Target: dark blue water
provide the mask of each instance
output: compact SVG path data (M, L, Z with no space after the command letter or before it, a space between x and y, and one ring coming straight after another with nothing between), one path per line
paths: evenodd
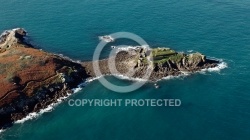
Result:
M39 117L21 124L16 124L11 128L0 134L1 139L83 139L97 140L102 139L144 139L149 140L153 139L162 140L170 139L177 140L189 139L218 140L224 139L231 140L250 140L250 134L250 92L250 74L249 70L250 44L250 1L246 0L194 0L190 1L182 0L162 0L154 1L132 0L125 1L117 0L87 0L63 1L49 0L39 1L31 0L27 2L15 0L1 2L0 15L0 31L17 27L24 27L29 33L31 41L44 50L65 55L77 60L90 60L98 42L97 36L122 31L132 32L142 37L152 46L167 46L179 51L193 50L201 52L211 57L219 58L226 62L229 67L218 72L208 72L204 74L195 74L189 77L159 81L161 88L155 89L153 85L149 83L134 92L123 94L113 92L105 88L97 81L92 82L81 91L70 97L70 99L159 99L173 98L181 99L182 103L181 107L77 107L71 107L65 102L57 106L52 112L46 113ZM119 80L110 77L112 82L123 84L131 81Z

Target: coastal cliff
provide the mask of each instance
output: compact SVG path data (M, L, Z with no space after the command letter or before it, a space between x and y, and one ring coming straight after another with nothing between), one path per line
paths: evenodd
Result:
M26 31L20 28L16 29L10 30L4 32L1 37L0 44L0 116L0 128L5 127L9 125L13 122L17 120L21 119L31 112L39 111L41 109L46 107L50 104L57 101L58 98L64 96L69 93L72 93L71 89L76 87L85 79L89 77L86 73L84 68L80 64L54 54L45 52L41 50L34 48L32 45L25 42Z
M101 60L99 60L101 75L95 75L93 62L86 62L78 63L66 58L40 50L25 41L26 31L20 28L6 31L0 36L0 120L0 128L8 127L14 122L24 117L30 113L39 111L41 109L45 108L52 103L57 102L57 99L71 93L73 88L75 88L86 79L103 75L118 74L134 78L142 78L149 68L152 71L147 80L156 81L162 78L170 75L175 76L182 74L184 72L195 72L202 69L216 67L219 62L214 60L207 59L206 56L199 53L189 54L179 53L169 48L158 48L150 49L139 47L130 48L128 51L118 50L116 56ZM108 61L113 61L117 69L117 73L111 72L108 66ZM126 73L132 69L133 73Z

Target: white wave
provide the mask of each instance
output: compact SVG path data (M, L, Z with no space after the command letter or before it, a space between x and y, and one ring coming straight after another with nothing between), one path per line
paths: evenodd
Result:
M193 50L189 50L186 52L191 53L193 52Z
M84 86L85 87L89 82L87 80L86 81L78 85L77 88L72 89L74 94L75 93L76 93L82 90ZM70 94L67 95L70 96Z
M66 99L71 95L73 94L71 94L67 93L67 95L63 97L58 98L56 103L53 103L48 106L44 109L42 109L38 112L33 112L28 114L27 116L20 120L18 120L14 123L24 123L26 121L34 119L42 115L43 113L50 112L58 105ZM76 88L71 90L73 90L73 93L80 92L78 91L82 90L81 84Z
M130 80L135 81L139 81L144 82L149 80L146 79L138 78L134 78L126 76L119 74L112 74L112 76L114 76L120 79Z
M74 91L74 93L81 91L82 89L83 88L80 87L76 88L72 91Z
M227 64L228 63L222 62L218 64L219 65L213 68L202 69L201 71L204 72L202 71L215 72L219 72L219 71L228 67Z
M104 75L92 78L87 79L86 82L82 83L86 85L87 84L93 81L97 80L102 77L107 76L113 76L118 78L121 79L129 80L134 81L140 81L144 82L145 81L149 81L147 79L137 78L135 78L127 76L120 74L108 74Z
M181 74L176 76L171 75L161 78L163 79L156 80L159 81L164 80L168 80L172 79L181 78L191 75L193 73L186 71L181 71L180 70Z
M161 79L168 80L176 78L179 78L181 76L170 76L172 75L164 77Z
M55 106L59 104L62 100L63 99L59 99L57 100L58 102L57 103L53 103L48 106L47 108L43 109L42 109L38 112L33 112L28 114L27 116L20 120L18 120L14 123L24 123L26 121L34 119L38 117L42 114L47 112L51 112Z
M15 28L10 30L11 31L15 31L23 28Z
M101 76L95 77L93 78L89 78L85 80L87 81L82 84L84 84L89 83L98 79L102 77L103 77L103 75Z
M24 123L25 121L33 119L38 117L42 114L46 112L51 112L54 108L55 107L71 95L71 94L68 93L67 96L58 98L56 103L53 103L46 108L44 109L42 109L38 112L34 112L30 113L24 118L15 122L16 123ZM215 71L219 71L223 69L227 68L227 63L223 62L220 62L217 67L205 69L203 69L199 72L204 72L208 71L211 72ZM78 91L82 90L82 87L91 82L100 78L104 76L103 74L102 76L86 79L86 81L79 85L78 86L77 88L73 89L73 93L80 92ZM180 78L185 77L190 75L192 73L188 72L182 71L180 75L176 76L171 76L171 75L158 80L156 81L164 80L168 80L176 78ZM137 78L132 78L127 76L121 75L116 75L112 74L112 76L116 76L122 79L125 79L137 81L148 81L147 79ZM0 130L0 133L4 131L5 130Z
M0 134L4 132L6 130L0 129Z
M182 75L187 76L191 74L191 72L185 71L181 71Z
M227 68L227 63L221 61L221 63L217 64L219 65L213 68L202 69L202 70L195 72L193 73L197 73L206 74L207 70L209 72L214 72L219 71L223 69ZM102 75L105 76L114 76L120 79L130 80L135 81L142 81L142 82L146 81L151 82L147 79L137 78L129 77L124 75L118 74L110 74L106 75ZM192 72L182 71L181 70L181 74L177 76L174 76L170 75L162 78L156 81L167 80L178 78L183 78L192 74ZM97 77L89 79L88 82L91 82L102 77L102 76L98 77Z
M134 78L119 74L108 74L104 75L92 78L87 79L86 82L82 83L86 85L87 84L93 81L97 80L102 77L107 76L113 76L118 78L121 79L129 80L134 81L149 81L146 79L138 78Z
M181 72L183 73L177 76L174 76L170 75L162 78L156 81L166 80L170 80L173 79L182 78L190 75L190 72Z
M69 57L62 54L53 53L53 55L61 57L68 60L72 62L79 63L80 65L81 61L79 60L74 60Z
M197 72L197 73L205 75L207 75L206 71L202 70L200 71Z
M126 47L113 46L113 48L117 49L119 51L128 51L132 49L132 50L136 50L142 48L147 49L145 48L149 48L149 46L147 45L143 45L141 46L124 46Z
M193 73L195 73L206 74L206 72L221 72L219 71L228 67L227 65L228 64L222 61L219 62L221 63L217 64L219 65L213 68L209 68L203 69L199 71ZM160 79L156 81L164 80L168 80L177 78L181 78L191 75L192 73L190 72L181 71L182 74L181 74L177 76L170 76L172 75L164 77L161 79Z

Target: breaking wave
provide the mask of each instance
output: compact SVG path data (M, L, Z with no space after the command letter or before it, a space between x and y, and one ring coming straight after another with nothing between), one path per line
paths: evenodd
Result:
M219 65L213 68L202 69L201 71L205 71L206 73L206 71L211 72L219 72L219 71L228 67L227 63L222 61L222 62L218 64Z
M140 81L138 82L142 81L141 82L149 81L147 79L137 78L133 78L119 74L112 74L112 76L114 76L120 79L122 79L134 81Z
M0 134L6 130L0 129Z
M194 73L199 73L206 74L206 72L219 72L223 69L224 69L228 67L227 63L222 61L221 59L220 62L221 63L217 64L219 65L213 68L209 68L203 69L199 71L198 71ZM172 75L164 77L163 78L158 80L158 81L163 80L168 80L178 78L182 78L188 76L192 74L191 72L186 72L182 71L182 74L181 74L177 76L170 76Z
M71 95L72 94L67 94L67 96L61 97L59 99L58 98L56 103L54 103L50 104L47 108L43 109L42 109L38 112L29 113L26 117L22 119L15 122L16 123L24 123L25 121L33 119L38 117L42 114L46 112L51 112L54 108L55 107ZM228 67L226 62L220 62L217 67L204 69L198 72L219 72L219 71ZM89 83L102 77L104 76L100 76L98 77L86 79L86 81L80 84L79 84L77 88L73 89L73 93L76 93L80 91L85 86ZM176 78L182 78L190 75L192 73L188 72L184 72L184 70L181 75L175 76L168 76L163 78L157 81L164 80L168 80ZM131 80L136 81L147 81L147 79L137 78L132 78L127 76L121 75L113 75L111 76L115 76L121 79ZM0 133L4 131L5 130L0 130Z
M66 99L71 95L73 95L68 93L67 94L67 95L63 97L59 97L61 98L57 99L57 102L51 104L45 108L40 110L39 112L34 112L30 113L25 117L22 119L15 122L16 123L18 124L23 123L26 121L34 119L40 116L44 113L53 111L54 108ZM75 93L76 93L80 91L87 83L85 82L80 84L79 84L77 88L72 89L74 94ZM1 134L1 129L0 132Z
M55 107L71 95L69 94L66 95L68 96L60 97L61 98L57 99L57 102L55 103L50 104L49 106L44 109L42 109L38 112L33 112L28 114L27 116L22 119L15 122L16 123L24 123L25 121L34 119L38 117L44 113L49 112L51 112L54 108Z
M136 50L142 48L149 48L149 46L147 45L144 45L140 46L124 46L126 47L122 46L124 47L114 46L110 46L113 48L117 50L118 51L123 51Z
M51 104L47 107L44 109L42 109L38 112L34 112L30 113L25 117L22 119L15 122L16 123L18 124L23 123L28 120L31 120L36 118L43 114L43 113L50 112L58 105L71 95L73 95L68 93L67 95L58 99L57 98L57 102ZM198 72L219 72L219 71L228 67L226 62L220 61L220 62L217 67L204 69ZM77 88L73 89L73 93L76 93L80 91L85 86L89 83L98 79L104 76L104 75L101 76L93 78L86 79L84 83L79 84ZM157 81L164 80L168 80L178 78L182 78L187 76L191 74L190 72L182 72L182 74L177 76L168 76L163 78ZM113 75L111 76L115 76L121 79L124 79L136 81L147 81L147 79L137 78L132 78L127 76L121 75ZM0 130L0 133L4 132L6 130ZM131 47L134 49L139 48L137 47ZM122 47L121 49L123 49Z

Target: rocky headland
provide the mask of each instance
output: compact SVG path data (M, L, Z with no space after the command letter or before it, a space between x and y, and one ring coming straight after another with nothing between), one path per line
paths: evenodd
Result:
M147 77L146 81L147 80L152 81L156 81L165 77L170 76L176 76L180 75L184 73L193 73L199 71L203 69L212 68L218 66L219 62L220 61L207 59L206 56L200 53L196 53L188 54L177 52L169 48L152 48L140 46L136 47L132 47L117 49L117 53L112 57L98 61L100 67L101 75L97 75L94 71L95 63L91 62L83 62L82 64L85 68L88 74L93 77L104 75L121 75L132 78L142 78ZM114 68L111 64L109 67L110 63L114 63ZM147 76L144 75L147 73L151 74Z
M50 104L57 101L58 98L64 96L69 93L72 93L71 89L76 87L85 79L89 77L86 73L84 67L80 64L54 54L43 51L35 48L30 44L25 42L26 31L20 28L16 29L10 30L4 32L1 37L0 44L0 116L0 128L7 127L17 120L21 119L31 112L35 112L46 107Z
M41 109L45 108L52 103L57 102L57 99L71 93L73 88L75 88L86 79L89 78L99 76L93 71L95 66L92 61L79 63L55 54L49 53L36 48L25 41L26 31L20 28L5 31L0 37L0 119L0 128L5 128L11 126L16 121L21 119L30 113L39 111ZM120 74L134 78L142 78L148 70L152 70L147 80L155 81L170 75L176 76L181 74L184 72L189 72L193 73L202 69L216 67L219 61L207 59L205 55L198 53L189 54L179 53L169 48L158 48L150 49L143 47L135 47L129 49L126 51L117 49L116 57L112 57L98 61L100 67L101 75ZM109 61L114 62L117 69L117 73L111 72L108 66ZM132 73L127 72L132 69Z

